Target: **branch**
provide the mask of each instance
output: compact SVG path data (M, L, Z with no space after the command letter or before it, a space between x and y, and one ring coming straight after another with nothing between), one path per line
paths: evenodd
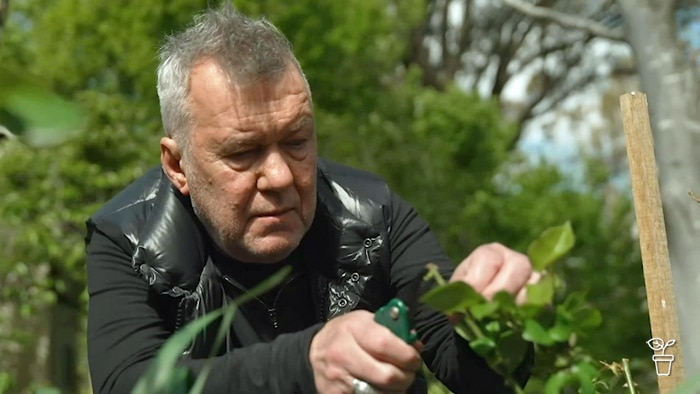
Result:
M621 77L625 77L634 76L638 75L639 72L636 66L632 65L616 65L612 70L610 75L616 78Z
M552 45L545 46L541 47L539 52L535 52L527 56L517 60L522 64L521 68L529 64L537 59L542 59L551 54L557 52L563 51L570 48L573 45L572 42L566 41L562 41L564 42L559 42Z
M0 0L0 34L1 34L5 24L5 22L8 16L9 12L9 0Z
M522 13L533 18L547 21L555 23L567 28L572 28L584 31L597 37L605 38L616 41L626 42L624 35L611 30L603 25L590 20L571 16L571 15L548 8L529 4L521 0L504 0L505 4Z

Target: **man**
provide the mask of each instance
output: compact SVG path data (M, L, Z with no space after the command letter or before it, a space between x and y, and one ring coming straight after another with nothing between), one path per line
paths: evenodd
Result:
M416 378L423 360L453 392L488 393L505 391L504 381L457 336L447 317L417 303L419 285L427 263L437 263L446 276L467 282L488 297L504 289L524 299L526 283L538 280L526 257L497 243L479 247L455 269L431 232L413 208L373 175L318 159L311 91L287 40L268 22L251 20L227 6L201 14L190 29L169 38L161 50L158 89L166 137L161 139L161 167L149 172L111 200L88 221L87 250L89 300L88 339L90 370L94 392L128 393L170 335L185 324L228 303L284 266L291 266L291 275L277 288L243 305L221 347L213 347L216 324L201 334L183 356L181 363L197 374L208 361L213 366L205 391L215 393L306 393L425 392L425 382ZM373 320L373 312L395 296L415 305L415 326L421 341L412 347Z

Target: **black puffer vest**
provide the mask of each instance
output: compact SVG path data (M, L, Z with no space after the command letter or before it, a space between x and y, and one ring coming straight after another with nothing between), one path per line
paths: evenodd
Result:
M160 168L155 168L125 189L88 220L88 241L95 230L105 234L131 256L131 265L135 273L147 281L153 291L160 295L171 311L166 313L168 324L175 330L192 320L227 303L221 280L209 257L207 238L199 221L193 213L189 199L178 191ZM318 169L318 198L315 222L302 244L307 246L301 255L307 260L315 290L313 296L319 320L323 321L355 309L375 310L390 299L388 280L390 260L388 243L391 221L390 190L384 182L373 175L330 162L320 161ZM214 325L201 334L187 353L190 357L198 358L210 355L214 334L218 327ZM219 355L234 346L227 340L227 345L218 350Z

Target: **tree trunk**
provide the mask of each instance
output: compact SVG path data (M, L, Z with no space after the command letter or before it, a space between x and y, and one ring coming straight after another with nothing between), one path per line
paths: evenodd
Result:
M700 145L700 113L698 105L700 81L692 64L687 60L678 42L675 27L675 12L672 1L644 0L618 0L626 25L626 34L635 54L643 92L647 94L654 135L658 172L667 230L670 255L677 300L686 371L694 371L700 367L700 335L696 332L700 324L700 316L697 312L697 304L700 299L700 206L688 196L688 192L699 187L700 153L696 151Z
M78 392L78 385L77 364L78 356L77 351L78 347L77 340L77 336L80 329L81 316L80 311L73 307L59 302L51 308L51 314L49 364L50 382L64 393L73 393Z

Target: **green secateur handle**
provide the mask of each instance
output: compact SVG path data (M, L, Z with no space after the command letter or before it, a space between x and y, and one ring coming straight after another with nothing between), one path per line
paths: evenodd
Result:
M402 339L408 344L412 344L418 340L418 336L416 332L413 328L408 314L410 309L399 298L394 298L385 305L379 308L375 313L375 321L380 324L388 328L396 335Z

